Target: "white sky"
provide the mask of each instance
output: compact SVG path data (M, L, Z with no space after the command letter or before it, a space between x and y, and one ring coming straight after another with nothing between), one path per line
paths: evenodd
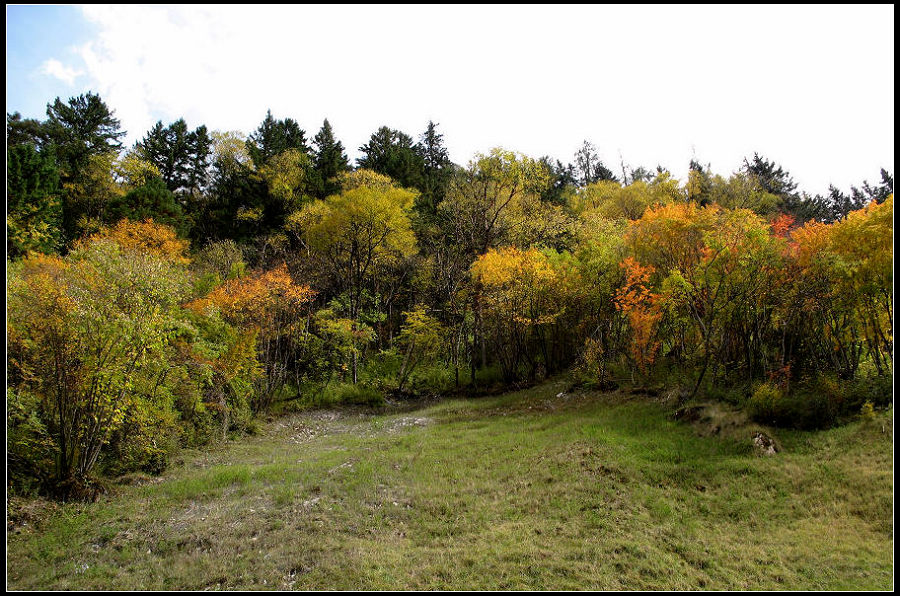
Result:
M804 191L824 193L830 182L844 189L865 179L876 182L880 166L894 171L894 6L858 7L813 6L781 7L565 6L490 6L427 6L84 7L85 17L96 25L100 35L68 57L51 56L43 67L45 76L65 77L99 93L129 131L128 144L140 138L159 118L167 123L184 116L189 125L249 132L257 127L270 107L276 118L293 117L312 138L326 116L354 159L371 133L384 124L418 137L430 118L439 123L454 162L465 163L476 153L499 145L537 157L545 154L569 162L584 138L593 141L605 163L617 172L621 154L630 165L664 165L683 179L691 156L727 175L756 151L788 169Z

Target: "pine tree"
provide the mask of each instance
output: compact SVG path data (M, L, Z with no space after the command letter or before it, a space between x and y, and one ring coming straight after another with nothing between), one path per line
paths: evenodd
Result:
M124 218L134 221L143 221L149 218L153 219L155 223L171 226L182 236L186 236L189 226L175 197L161 178L156 177L151 179L144 185L132 190L122 197L115 200L110 203L107 213L108 223L114 223Z
M205 126L201 126L193 131L189 130L186 123L182 118L165 128L160 120L136 146L141 157L157 167L166 186L170 191L181 196L195 196L205 189L208 179L208 164L211 151L211 141Z
M444 200L453 170L453 164L449 157L449 153L443 143L443 135L437 132L437 124L430 120L415 149L423 162L423 172L421 190L422 194L419 200L419 205L429 213L434 213L437 207Z
M315 147L314 155L315 191L319 199L334 194L340 190L337 180L339 174L350 170L349 160L340 141L336 140L330 123L325 119L320 130L315 136L313 140Z
M51 143L55 148L58 162L63 169L63 174L67 179L77 178L80 172L86 165L90 156L119 151L122 146L120 139L127 133L121 130L119 121L98 95L89 93L71 98L65 104L59 98L47 106L48 119L44 126Z
M59 197L59 178L54 157L48 150L40 152L29 144L18 144L7 151L7 250L10 257L19 256L31 250L47 253L51 253L60 249L62 244L62 209Z
M370 136L369 143L358 148L364 155L357 160L358 167L369 169L388 176L404 187L421 189L423 185L424 173L424 161L422 157L416 150L411 137L400 131L383 126Z
M299 127L298 123L292 119L276 120L268 110L266 117L256 131L250 135L246 143L248 152L253 162L257 168L262 167L271 158L289 149L298 149L309 155L310 150L305 137L305 131Z
M68 103L63 103L59 98L47 106L48 119L43 125L47 135L48 145L55 153L61 182L65 190L61 194L63 218L62 224L65 242L73 240L79 233L81 218L85 215L84 206L91 203L92 197L76 196L71 189L77 188L84 179L92 157L117 153L123 147L120 140L127 132L120 130L120 122L97 94L89 93L68 99Z

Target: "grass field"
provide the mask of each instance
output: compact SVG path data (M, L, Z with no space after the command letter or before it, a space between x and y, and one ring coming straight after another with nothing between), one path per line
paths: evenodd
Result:
M324 412L296 414L274 420L259 434L210 451L185 453L182 462L160 477L120 486L96 503L56 505L36 500L8 502L8 588L22 589L893 589L893 504L892 413L821 432L774 431L782 450L771 458L755 454L747 429L708 436L694 425L673 420L671 407L644 396L577 392L560 396L566 381L558 379L524 391L480 399L444 401L418 410L383 414Z

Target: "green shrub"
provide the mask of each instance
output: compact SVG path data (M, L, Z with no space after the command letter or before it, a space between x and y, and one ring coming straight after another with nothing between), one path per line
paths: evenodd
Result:
M757 387L747 403L748 414L758 422L775 426L796 428L808 430L826 428L834 425L841 411L842 395L838 385L833 384L831 379L821 379L817 382L798 389L792 393L787 393L776 385L770 382L764 383Z
M452 391L455 387L455 378L454 371L443 363L421 364L411 375L408 384L408 389L413 393L417 395L434 394L440 394ZM462 381L462 373L460 376Z
M17 492L30 494L42 488L50 479L54 471L56 446L40 414L41 399L21 389L7 388L7 471L9 487Z
M768 381L759 385L753 393L747 403L747 409L750 416L759 422L769 424L776 424L784 418L786 402L785 397L781 389Z
M383 392L375 388L366 386L359 384L356 385L348 384L341 387L339 395L338 404L360 405L378 407L385 404L385 398Z

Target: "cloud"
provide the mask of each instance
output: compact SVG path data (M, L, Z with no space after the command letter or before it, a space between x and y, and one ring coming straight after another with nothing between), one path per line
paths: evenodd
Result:
M893 9L829 8L816 11L817 27L806 26L810 15L804 7L771 9L744 7L607 7L487 6L474 9L446 6L87 6L81 9L99 34L79 51L92 86L115 112L134 143L160 118L165 124L183 116L191 127L252 132L270 108L276 118L294 117L312 138L327 116L352 158L378 127L384 124L418 136L431 118L440 125L452 158L460 164L498 144L536 156L548 155L568 161L585 138L594 142L607 166L618 166L621 155L631 166L666 166L683 179L692 156L726 175L756 151L788 168L802 188L823 192L830 181L843 186L877 176L879 167L893 162ZM861 92L872 80L881 82L878 93Z
M40 69L40 73L54 77L70 85L74 84L76 78L84 74L84 72L62 64L59 60L53 59L47 59L42 65Z

